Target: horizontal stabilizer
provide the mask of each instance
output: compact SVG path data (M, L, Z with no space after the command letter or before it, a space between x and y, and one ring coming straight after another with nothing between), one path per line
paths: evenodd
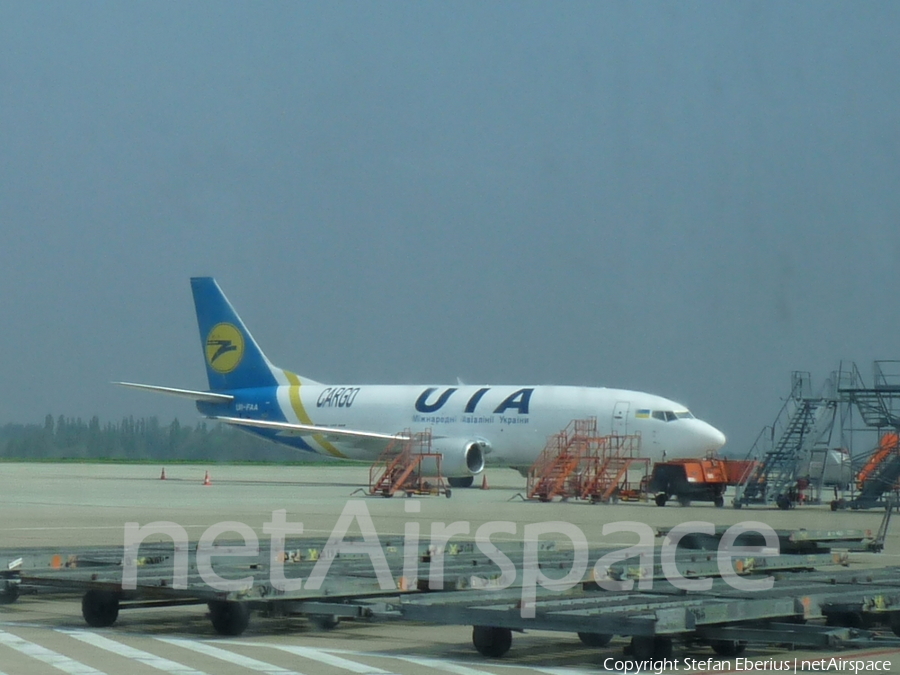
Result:
M406 434L389 434L352 430L344 428L338 428L264 420L217 416L210 419L235 425L277 430L300 436L307 436L317 434L347 439L367 439L388 441L407 438Z
M186 398L197 401L201 401L213 403L228 403L233 401L234 397L230 395L210 392L198 391L167 387L143 384L124 382L115 382L112 384L148 391Z

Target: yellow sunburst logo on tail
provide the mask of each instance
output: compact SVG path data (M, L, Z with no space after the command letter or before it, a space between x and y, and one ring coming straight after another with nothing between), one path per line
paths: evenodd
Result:
M244 338L238 328L229 323L220 323L213 327L207 336L205 352L207 362L212 369L221 374L226 374L233 371L240 364L244 351Z

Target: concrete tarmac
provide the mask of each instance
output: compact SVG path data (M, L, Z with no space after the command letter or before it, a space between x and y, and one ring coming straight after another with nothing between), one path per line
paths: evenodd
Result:
M515 522L518 540L527 524L559 520L577 526L592 544L620 546L636 544L636 537L625 532L603 536L603 524L625 521L665 528L691 521L708 521L720 526L758 520L778 529L878 529L884 511L832 513L827 506L791 510L714 508L711 504L657 507L652 503L593 505L582 503L524 503L515 496L524 492L525 480L512 470L488 470L489 490L455 489L451 497L379 498L353 493L367 484L368 468L349 466L279 466L167 465L167 480L160 480L161 466L144 465L0 463L0 547L95 545L122 546L125 522L175 521L195 540L210 526L227 520L248 524L261 539L274 510L285 509L288 522L303 522L305 535L329 535L348 499L362 499L381 537L401 537L407 522L417 521L424 540L435 523L467 522L472 535L480 525L495 520ZM247 632L238 639L216 638L202 607L124 611L112 629L88 629L80 616L79 598L26 597L0 608L0 675L43 673L237 673L421 673L425 669L461 675L602 672L621 660L626 639L618 638L602 649L584 647L574 635L538 632L514 635L512 650L503 658L488 662L472 649L470 628L386 623L343 623L334 631L322 631L303 620L254 617ZM785 651L751 646L743 656L752 662L836 658L867 662L890 660L892 672L900 672L900 656L893 650L831 652ZM736 659L717 659L708 648L677 649L679 667L671 672L742 672ZM900 565L900 529L894 527L883 554L851 554L853 566ZM753 672L780 672L774 668L756 667ZM418 514L406 511L411 502L418 504ZM202 485L205 472L210 472L211 485Z

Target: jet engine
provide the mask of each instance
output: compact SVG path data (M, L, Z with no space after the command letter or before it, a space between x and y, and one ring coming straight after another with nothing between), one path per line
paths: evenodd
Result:
M467 440L436 438L432 443L432 451L441 454L441 473L447 477L471 477L482 472L485 466L485 455L491 450L488 442L482 439L471 439ZM437 468L432 460L426 460L424 467L425 473L436 472Z

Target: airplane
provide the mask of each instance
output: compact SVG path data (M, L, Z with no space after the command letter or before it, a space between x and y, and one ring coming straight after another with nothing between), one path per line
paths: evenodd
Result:
M725 435L713 426L693 416L685 405L644 392L582 386L415 385L324 384L275 366L266 357L213 277L194 277L191 284L209 385L207 392L123 381L114 384L192 399L202 415L306 452L328 456L374 461L388 445L405 434L432 430L432 452L441 453L442 471L452 487L469 487L488 464L515 468L524 474L542 451L549 437L565 429L572 420L596 417L598 435L641 434L642 456L654 461L701 456L719 449L726 441Z

